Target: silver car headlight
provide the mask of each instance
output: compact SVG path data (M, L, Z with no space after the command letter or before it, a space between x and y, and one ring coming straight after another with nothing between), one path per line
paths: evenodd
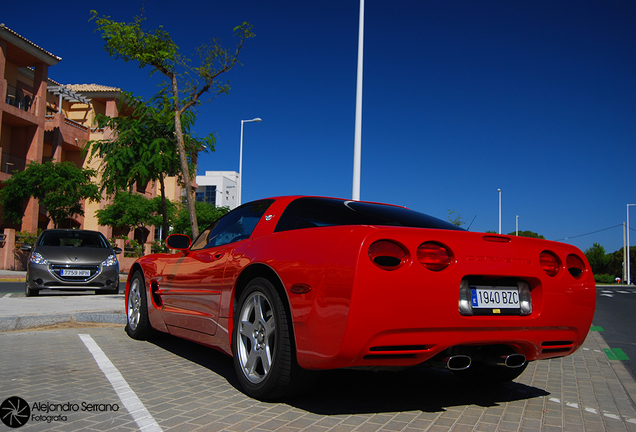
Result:
M116 256L113 254L112 254L108 256L101 264L102 267L111 266L117 265L118 263Z
M48 265L49 263L39 252L35 252L31 255L30 260L30 262L35 264L44 265Z

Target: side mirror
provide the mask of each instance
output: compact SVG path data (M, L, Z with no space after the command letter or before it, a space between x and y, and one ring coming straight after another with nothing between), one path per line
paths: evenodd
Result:
M24 251L31 251L34 245L25 243L21 245L20 249Z
M179 250L185 250L189 249L191 242L190 237L186 235L182 234L173 234L168 236L166 240L166 244L170 249Z
M115 246L114 248L113 246L113 252L114 250L115 254L121 254L123 250L119 247Z

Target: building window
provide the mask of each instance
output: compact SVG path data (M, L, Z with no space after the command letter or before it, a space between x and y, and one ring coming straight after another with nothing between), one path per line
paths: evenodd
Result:
M202 186L197 188L196 195L196 202L203 202L212 204L216 205L216 184L211 186Z

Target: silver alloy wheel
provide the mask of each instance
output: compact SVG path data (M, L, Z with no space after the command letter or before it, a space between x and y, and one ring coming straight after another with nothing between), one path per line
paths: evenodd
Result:
M254 291L241 306L239 317L239 326L236 336L236 345L238 349L238 360L244 375L251 383L260 384L267 376L273 363L275 354L274 349L276 337L275 317L270 301L265 294L259 291Z
M133 332L137 327L139 323L141 311L141 300L140 283L138 278L134 278L130 285L127 304L127 313L128 325Z

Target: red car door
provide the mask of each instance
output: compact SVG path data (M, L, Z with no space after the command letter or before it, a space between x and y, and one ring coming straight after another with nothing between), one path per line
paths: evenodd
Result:
M161 291L162 300L164 308L164 320L167 325L204 333L212 335L216 332L224 270L230 252L232 248L228 245L211 248L189 251L181 257L177 258L169 271L169 275Z

